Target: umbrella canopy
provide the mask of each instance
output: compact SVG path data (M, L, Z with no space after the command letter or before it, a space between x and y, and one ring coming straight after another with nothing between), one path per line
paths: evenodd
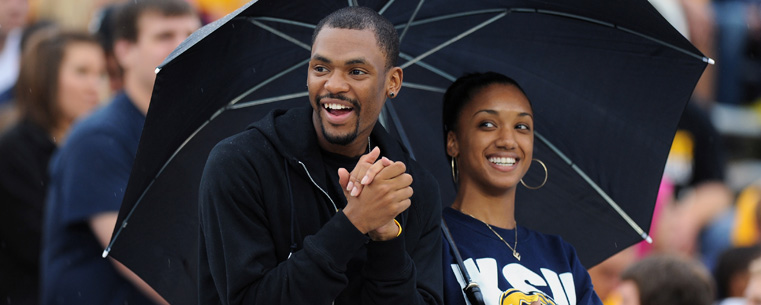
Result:
M518 223L542 232L561 235L577 248L582 263L589 267L628 246L646 238L662 172L677 123L694 86L709 59L704 57L644 0L579 0L572 3L544 1L470 1L448 0L410 1L285 1L263 0L251 3L194 33L169 56L159 69L143 133L111 245L104 251L134 270L171 303L195 304L198 223L197 189L208 152L218 141L238 132L270 110L309 104L305 84L312 32L317 21L342 6L358 4L376 9L399 28L405 85L398 98L387 103L381 118L387 129L408 145L415 157L439 179L444 206L452 202L455 191L445 154L441 118L441 96L450 83L465 72L496 71L518 80L534 106L536 136L534 157L546 162L550 178L540 190L519 189L516 210ZM545 172L537 167L530 169L525 181L531 186L541 183Z

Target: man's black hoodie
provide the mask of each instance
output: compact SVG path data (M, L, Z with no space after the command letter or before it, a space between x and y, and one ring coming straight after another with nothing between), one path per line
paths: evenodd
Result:
M403 227L402 235L389 241L375 242L355 228L342 211L335 212L334 203L340 210L346 198L330 198L325 170L312 119L312 108L306 107L285 111L275 111L252 125L245 131L222 141L212 150L205 168L199 192L199 216L201 225L199 263L199 304L377 304L441 304L442 287L440 222L441 208L438 187L433 177L410 158L399 142L389 136L380 124L376 124L371 136L372 144L380 147L382 156L405 163L409 174L413 175L411 206L396 218Z

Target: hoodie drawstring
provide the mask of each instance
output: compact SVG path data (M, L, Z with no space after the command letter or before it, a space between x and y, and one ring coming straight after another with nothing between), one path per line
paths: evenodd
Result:
M289 193L291 212L290 235L290 252L287 259L289 259L298 246L295 240L296 221L295 218L295 208L291 183L289 176L289 169L288 160L284 157L284 162L286 179Z

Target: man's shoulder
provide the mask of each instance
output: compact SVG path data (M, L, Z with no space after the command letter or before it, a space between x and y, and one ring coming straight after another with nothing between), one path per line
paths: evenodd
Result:
M237 150L247 151L259 149L263 146L269 145L269 142L262 132L257 129L246 129L225 138L217 143L214 148L213 151L224 150L228 150L232 149Z
M69 138L75 138L87 135L112 132L118 131L115 121L120 121L118 113L113 104L107 104L97 109L90 115L80 120L76 121L71 131Z
M236 168L246 164L257 164L269 162L278 155L273 145L261 131L256 129L247 129L238 133L228 137L218 142L213 148L209 154L207 162L214 167L230 168L231 167Z
M133 142L133 134L142 129L143 117L138 113L133 113L132 109L126 109L125 103L131 103L128 101L120 101L117 97L109 103L99 108L90 115L75 123L68 138L67 142L74 144L83 142L89 144L96 142L105 138L118 142L129 140Z
M292 142L297 142L303 144L305 133L300 128L307 125L311 128L311 122L303 123L309 118L304 114L309 110L301 107L290 109L277 109L272 111L260 119L252 123L245 129L218 142L213 149L213 153L221 153L219 152L238 154L255 153L261 156L273 155L290 154L296 149Z

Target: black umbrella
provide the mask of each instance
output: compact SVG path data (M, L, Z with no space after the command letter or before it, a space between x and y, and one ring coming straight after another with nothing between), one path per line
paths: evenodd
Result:
M644 0L514 1L462 1L458 0L400 1L359 1L380 12L399 27L405 88L393 102L387 103L381 118L387 128L409 146L415 157L439 179L445 206L453 200L454 188L445 157L441 121L441 94L455 78L469 71L498 71L518 80L533 103L536 119L535 157L544 161L550 170L547 185L536 191L520 189L516 217L521 224L543 232L560 234L577 248L581 260L587 267L646 237L659 183L678 119L708 59L704 57ZM112 242L106 251L140 275L172 304L195 304L197 251L197 185L208 153L216 142L241 130L271 109L308 104L305 82L312 30L320 19L341 6L356 5L356 1L261 1L249 3L230 15L197 31L175 50L160 67L144 129ZM532 168L525 179L531 186L541 183L545 171Z

